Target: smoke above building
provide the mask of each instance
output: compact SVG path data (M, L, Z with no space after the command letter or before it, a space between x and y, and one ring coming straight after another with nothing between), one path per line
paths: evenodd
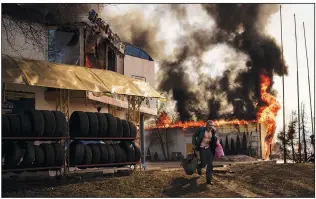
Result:
M190 19L188 13L191 5L157 5L150 20L146 19L142 12L133 10L120 17L111 18L111 23L116 26L112 29L118 32L122 39L134 44L148 52L160 66L158 74L159 90L169 94L176 102L176 109L180 116L180 121L186 121L195 118L199 120L204 119L236 118L248 120L257 119L258 108L267 105L261 100L260 87L260 75L263 74L270 78L271 83L266 92L275 96L276 92L273 88L273 75L283 76L287 74L286 64L282 61L280 47L276 44L275 39L265 33L265 28L271 15L278 11L279 5L272 4L201 4L202 10L206 13L205 24L210 20L214 21L214 27L198 27L188 22ZM209 67L204 63L203 55L211 49L219 45L226 45L237 53L245 55L246 59L227 62L223 72L214 77L206 73L202 68ZM162 21L167 14L171 12L178 26L185 27L185 32L181 34L175 42L172 56L165 56L164 51L166 43L158 39L158 33L161 28L167 28ZM210 67L209 74L215 69ZM172 34L180 34L175 32Z

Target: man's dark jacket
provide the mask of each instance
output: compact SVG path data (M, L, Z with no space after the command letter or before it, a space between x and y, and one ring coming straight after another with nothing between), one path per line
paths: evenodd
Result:
M192 144L195 150L199 150L202 140L203 140L206 129L206 127L200 127L197 132L193 135L192 140ZM216 134L216 129L214 128L211 129L212 135L212 137L209 144L213 153L213 156L215 153L217 139Z

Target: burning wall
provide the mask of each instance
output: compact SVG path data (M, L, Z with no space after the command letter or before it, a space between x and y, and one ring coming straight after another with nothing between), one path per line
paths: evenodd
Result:
M225 124L217 127L217 136L222 142L224 147L226 143L226 135L229 142L229 148L231 145L231 138L237 143L237 134L239 137L241 143L242 141L243 135L245 132L247 144L247 152L251 153L253 157L254 156L260 157L264 157L262 151L262 143L260 139L261 132L259 131L263 129L262 126L257 123L250 123L247 125ZM168 135L168 140L165 140L164 145L165 151L166 153L166 143L170 143L168 147L170 158L173 152L181 152L184 156L191 151L192 135L198 130L198 127L183 128L175 127L173 128L160 128L159 130L164 140L165 133L169 134ZM164 157L161 148L161 146L158 141L155 132L159 129L146 129L146 143L147 151L149 147L152 156L157 152L160 159Z
M275 122L274 117L276 116L267 109L277 106L279 104L272 104L261 111L259 122L255 120L250 121L234 119L235 120L223 120L225 119L218 120L214 120L215 126L217 130L218 136L221 138L225 138L226 135L229 135L229 140L232 136L236 140L237 133L238 134L242 135L243 132L248 133L254 132L258 136L258 140L261 154L260 154L263 159L268 158L269 154L270 145L275 131ZM149 125L144 129L147 131L154 131L158 129L166 130L167 129L178 129L181 131L190 131L206 125L205 121L188 121L184 122L178 121L172 122L169 116L164 112L162 112L157 119L154 124ZM175 133L180 131L174 131Z

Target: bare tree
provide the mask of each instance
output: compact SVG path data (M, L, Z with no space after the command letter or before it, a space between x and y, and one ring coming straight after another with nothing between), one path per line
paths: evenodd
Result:
M302 129L303 142L304 158L304 162L308 161L307 160L307 149L306 134L306 122L307 122L305 107L304 103L302 103L301 107L302 105L301 117L302 115L301 119L302 118L301 124L302 124L301 130Z
M157 116L154 117L154 121L153 128L151 128L151 140L149 146L150 147L154 145L159 144L160 146L165 160L170 160L169 146L173 143L173 140L170 140L168 124L170 124L174 122L178 119L178 115L171 112L167 113L167 110L169 110L169 106L168 102L160 102L158 106Z
M37 49L41 52L55 53L50 51L54 51L57 49L48 49L48 43L56 43L48 32L49 29L56 29L60 27L71 27L72 31L78 31L78 28L82 26L82 22L88 20L88 14L92 4L49 4L22 4L12 3L10 4L2 4L2 29L5 34L5 39L12 51L21 56L21 52L26 50L30 51ZM93 7L101 8L107 5L95 4ZM24 39L17 41L17 37L19 36Z
M288 138L287 133L283 132L285 131L280 131L277 137L278 141L279 140L281 152L282 150L283 152L285 148L286 152L286 156L287 154L286 158L289 158L290 151L289 148L291 147L290 142L290 140ZM285 137L285 146L284 143L284 134L286 134ZM284 153L282 153L283 160L285 158L284 155Z
M287 137L290 143L292 154L292 158L289 159L291 159L295 162L300 162L298 154L295 151L295 146L294 148L297 132L296 127L297 129L297 120L296 113L294 110L292 113L292 117L288 125L288 128ZM298 156L298 160L297 158Z

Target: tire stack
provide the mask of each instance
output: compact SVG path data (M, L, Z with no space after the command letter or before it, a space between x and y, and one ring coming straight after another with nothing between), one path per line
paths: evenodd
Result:
M62 137L66 136L66 119L65 115L61 112L57 111L39 110L30 110L19 114L2 115L2 136L5 137Z
M47 141L51 140L60 141L62 137L66 137L66 118L64 114L58 111L38 110L30 110L17 114L2 115L2 135L4 139L2 141L2 154L4 158L3 168L7 170L14 169L18 169L23 171L24 168L32 168L35 170L40 167L55 167L64 165L65 155L65 148L59 143L45 143L38 145L34 145L34 141L43 140Z
M61 166L64 164L65 154L63 146L59 143L44 143L39 145L35 145L31 142L20 141L16 142L7 143L3 146L4 154L4 160L3 169L19 169L28 168L49 167Z
M107 164L116 165L122 165L131 163L134 164L140 160L140 148L132 140L136 139L137 131L136 125L132 122L127 120L121 120L120 118L116 117L109 113L97 113L76 111L72 113L69 122L70 132L70 136L73 141L70 145L70 166L79 166L79 168L96 167L106 166ZM85 140L85 138L89 138L89 140L107 140L111 143L104 144L98 143L83 144L80 140ZM111 142L113 140L121 142ZM128 138L129 142L126 138Z
M82 169L89 167L102 167L102 165L117 165L132 164L136 164L140 160L141 154L139 146L135 143L131 141L121 141L120 143L106 144L98 144L92 143L88 144L84 144L79 141L73 141L70 145L70 166L76 166Z
M69 122L70 132L70 136L73 138L79 137L86 138L92 137L97 138L128 138L135 139L137 134L137 130L136 126L133 122L126 120L121 120L120 118L116 117L109 113L96 113L90 112L75 111L71 115Z

